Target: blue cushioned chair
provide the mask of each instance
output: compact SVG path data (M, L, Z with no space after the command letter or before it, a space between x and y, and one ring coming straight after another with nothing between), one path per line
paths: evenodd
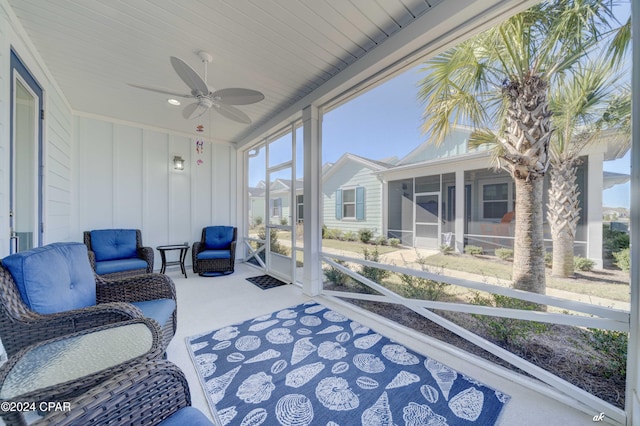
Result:
M4 257L0 266L0 338L9 356L29 345L44 340L111 323L142 317L154 319L162 329L164 348L169 342L176 331L176 294L173 280L164 274L146 274L123 278L119 280L107 280L95 275L91 267L86 245L76 242L50 244Z
M101 230L84 231L84 243L88 248L90 261L95 273L109 279L153 272L154 258L154 250L150 247L143 247L140 230L134 229L101 229Z
M193 244L192 251L192 263L194 273L206 276L226 275L234 272L236 242L237 234L237 228L229 226L211 226L203 228L200 241Z

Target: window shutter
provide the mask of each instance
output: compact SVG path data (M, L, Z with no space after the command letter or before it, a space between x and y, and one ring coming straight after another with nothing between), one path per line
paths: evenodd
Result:
M336 191L335 198L335 216L338 220L342 219L342 191L343 190L339 189Z
M356 190L356 219L359 220L364 220L365 216L365 211L364 207L365 207L364 201L365 189L364 187L357 187Z

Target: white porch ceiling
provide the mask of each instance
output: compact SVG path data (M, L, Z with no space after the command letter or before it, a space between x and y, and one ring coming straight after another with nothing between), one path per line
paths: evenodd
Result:
M161 0L49 0L7 0L74 111L138 123L183 133L194 133L198 124L204 124L206 134L217 140L237 142L345 69L443 0ZM167 96L130 87L127 83L163 88L173 91L187 93L187 88L174 71L169 61L170 56L180 57L202 75L205 68L196 53L202 49L215 56L209 67L207 81L212 90L231 87L244 87L262 91L266 99L256 104L238 107L253 119L252 125L243 125L211 112L196 120L182 119L182 109L192 101L184 98L181 107L168 106Z

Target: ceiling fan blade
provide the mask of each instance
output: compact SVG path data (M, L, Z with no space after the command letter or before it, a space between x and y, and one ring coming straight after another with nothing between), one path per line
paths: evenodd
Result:
M182 114L185 119L194 119L199 117L205 113L209 108L201 104L196 102L189 105L185 107Z
M248 115L236 108L228 105L220 104L214 104L214 109L222 115L234 121L239 122L245 124L250 124L251 120Z
M208 96L209 90L204 80L187 64L182 60L176 57L171 56L170 59L172 65L174 69L179 76L192 91L193 96L194 95L200 94Z
M264 95L260 92L255 90L240 88L227 88L213 92L212 96L219 102L228 105L244 105L256 103L264 99Z
M189 94L184 94L173 92L163 89L140 85L128 83L128 85L132 87L141 89L151 91L168 95L173 96L188 98L192 98L195 97Z

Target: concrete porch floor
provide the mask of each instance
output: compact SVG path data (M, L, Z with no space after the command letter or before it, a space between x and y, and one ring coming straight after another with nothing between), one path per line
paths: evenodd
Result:
M249 319L310 300L298 286L289 285L263 291L247 281L247 277L263 274L260 270L245 264L238 264L234 274L222 277L199 277L189 270L187 279L177 270L167 271L176 284L178 303L178 326L176 334L167 351L168 358L183 370L190 385L192 405L211 417L210 410L186 347L185 338ZM511 400L505 408L500 419L500 425L559 425L566 426L592 424L596 412L586 413L573 407L574 402L540 382L530 379L531 387L526 387L514 382L515 373L463 352L445 343L439 342L401 326L392 326L327 298L320 297L315 300L377 331L415 351L440 361L451 367L511 396Z

